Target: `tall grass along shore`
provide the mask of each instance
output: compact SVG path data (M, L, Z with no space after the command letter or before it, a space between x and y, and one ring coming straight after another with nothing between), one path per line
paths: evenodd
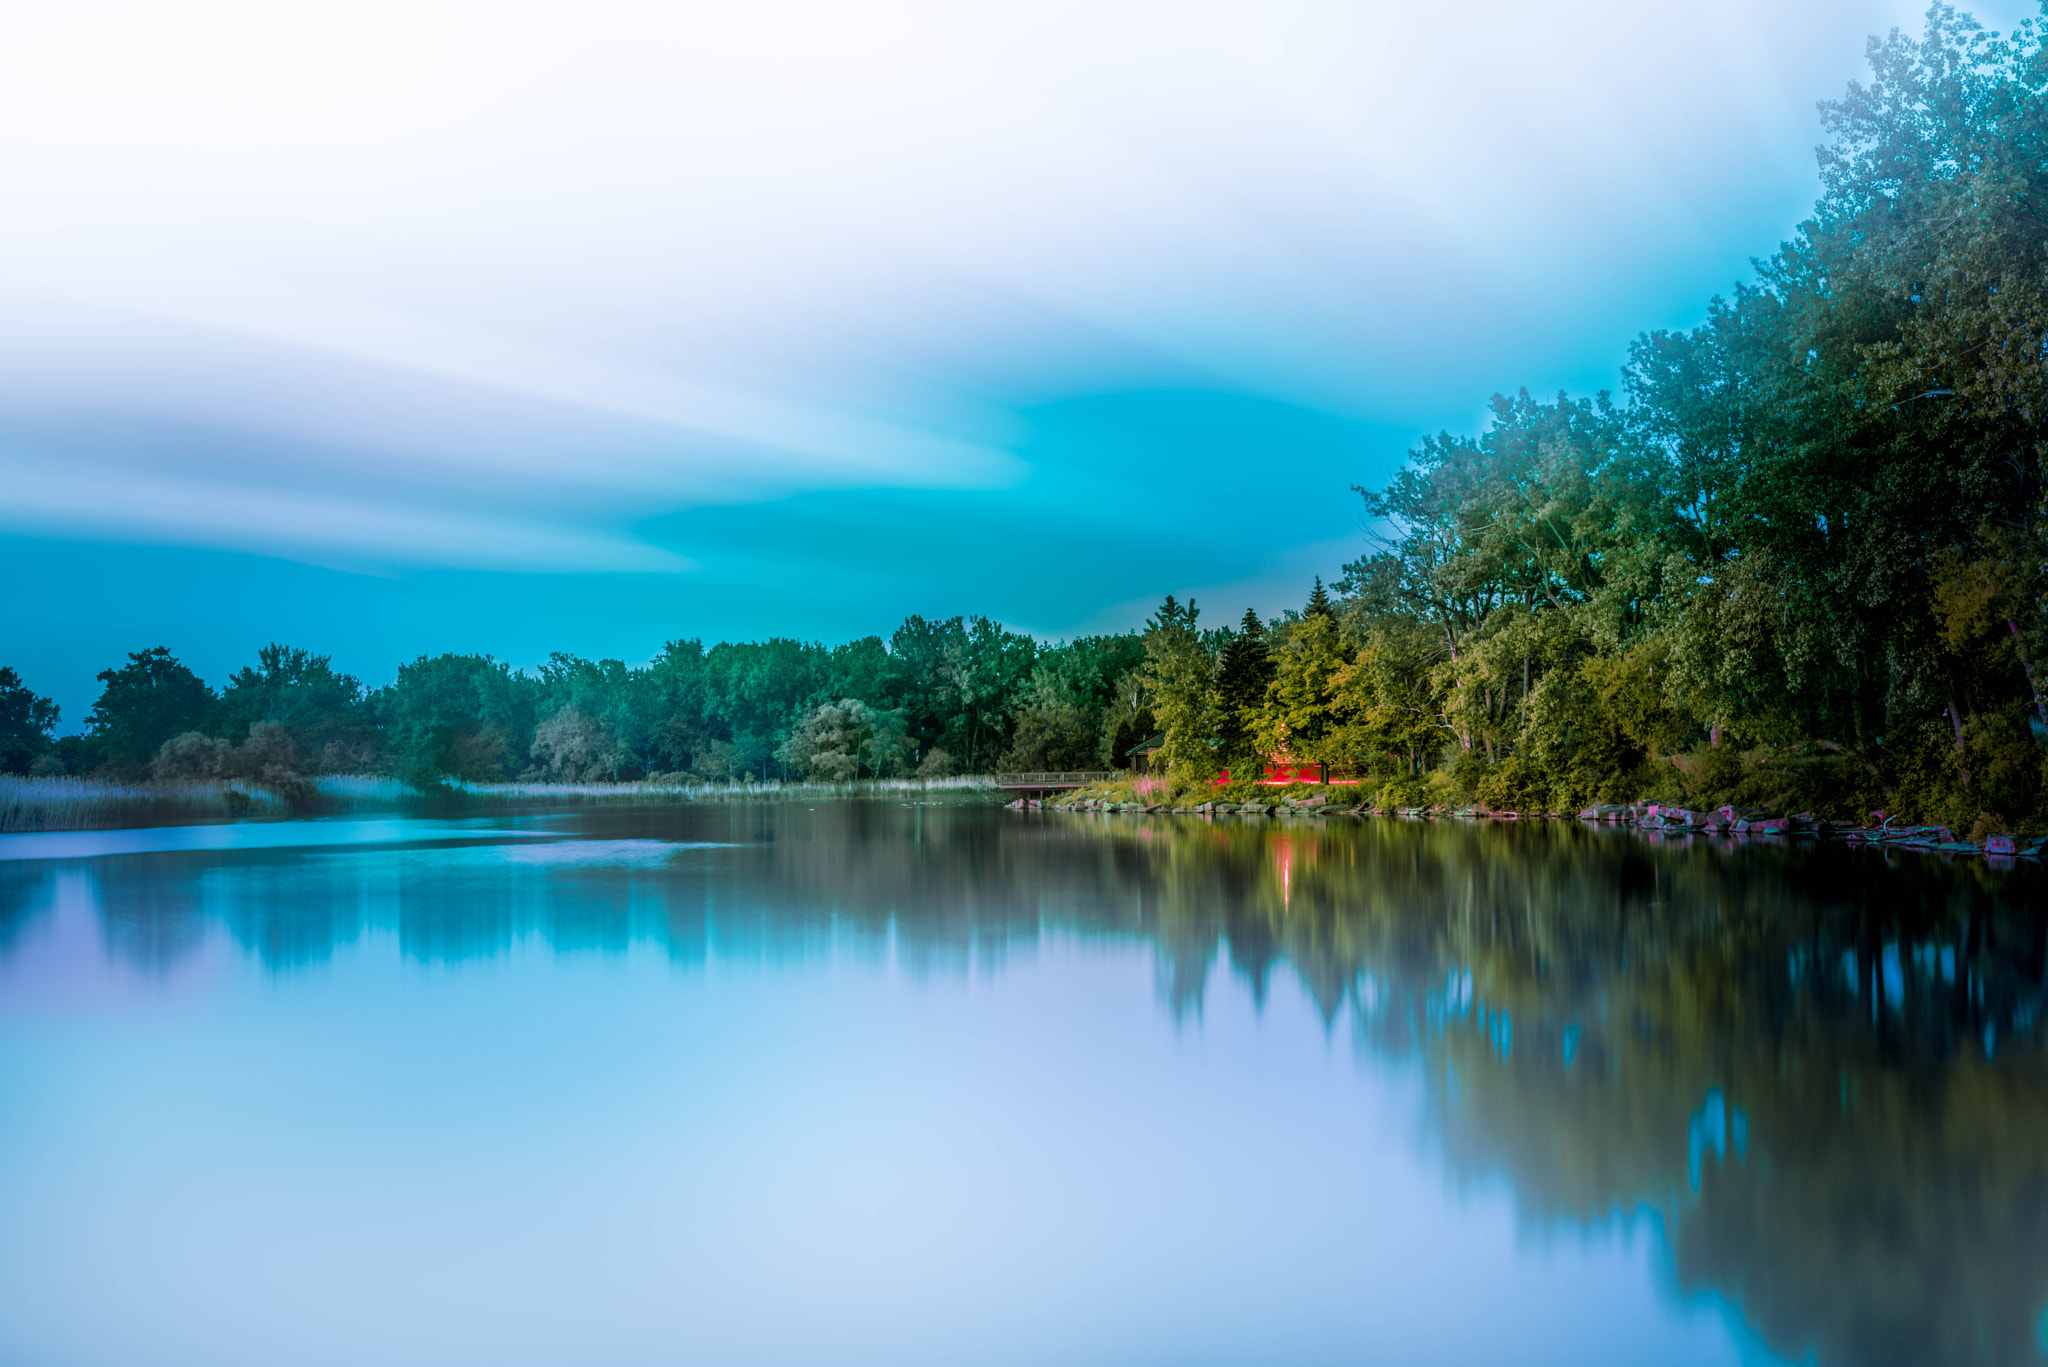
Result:
M286 789L233 780L203 779L124 782L91 778L0 775L0 833L103 829L376 812L459 809L480 812L603 804L625 805L745 799L768 800L942 791L961 792L988 788L989 780L978 777L827 782L713 782L665 778L617 783L450 783L422 791L392 777L329 774Z

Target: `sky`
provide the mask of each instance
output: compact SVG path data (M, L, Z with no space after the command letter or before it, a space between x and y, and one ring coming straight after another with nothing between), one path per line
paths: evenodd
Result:
M1296 605L1364 548L1358 485L1383 482L1425 432L1478 430L1493 392L1612 389L1635 334L1692 324L1801 220L1815 196L1816 105L1862 74L1867 36L1920 23L1920 7L1888 0L1465 0L1010 0L1006 3L376 0L285 6L262 0L11 6L0 83L0 659L81 723L103 669L161 643L217 684L269 640L311 646L375 685L421 652L484 651L526 667L556 651L644 662L668 640L885 635L907 614L981 613L1045 638L1136 626L1163 594L1194 595L1213 621ZM2031 7L2005 0L1974 12L2003 30Z

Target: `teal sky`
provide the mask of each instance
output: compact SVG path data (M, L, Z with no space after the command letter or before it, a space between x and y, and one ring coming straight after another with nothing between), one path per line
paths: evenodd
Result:
M1858 76L1867 35L1920 22L1916 6L1863 0L1506 4L1055 4L476 5L441 1L284 11L220 2L50 8L0 53L0 164L13 206L0 234L0 655L77 723L122 652L163 643L216 683L270 639L314 646L374 684L421 651L485 651L528 665L555 649L643 661L668 638L886 634L905 614L984 613L1043 636L1134 626L1163 593L1194 594L1216 619L1292 605L1360 549L1357 484L1383 480L1424 431L1473 429L1493 391L1609 388L1632 335L1689 323L1795 226L1815 196L1816 102ZM2025 11L2012 1L1976 11L2001 29Z

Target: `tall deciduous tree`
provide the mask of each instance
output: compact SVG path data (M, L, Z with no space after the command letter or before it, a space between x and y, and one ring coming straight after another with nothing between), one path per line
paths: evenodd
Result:
M401 667L394 683L378 695L377 704L401 776L421 785L447 780L490 781L510 777L523 768L534 738L535 683L490 656L448 654L419 658Z
M1266 706L1258 713L1253 735L1261 754L1300 762L1325 763L1341 758L1338 736L1346 718L1339 709L1345 700L1337 686L1339 673L1348 661L1335 612L1327 609L1309 612L1280 629L1273 653L1273 677L1267 688Z
M59 719L59 708L51 699L37 695L25 686L13 668L0 666L0 772L25 773L36 759L48 752L53 744L52 733Z
M358 678L333 669L330 657L274 643L260 648L256 664L236 671L221 692L221 728L231 739L246 736L251 726L267 722L282 726L303 758L328 769L362 768L374 761L378 747L374 724L366 705L366 692Z
M146 770L165 741L185 732L211 730L217 719L218 700L211 689L163 646L129 654L128 663L97 675L103 689L86 721L87 729L104 763L122 774L140 774Z
M892 711L876 709L854 698L812 708L796 725L778 751L778 757L788 763L798 776L841 782L858 779L892 777L905 772L913 746L901 717Z

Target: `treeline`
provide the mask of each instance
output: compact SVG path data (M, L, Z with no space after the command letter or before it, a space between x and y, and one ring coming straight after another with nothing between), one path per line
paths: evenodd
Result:
M0 771L162 779L232 777L276 784L319 773L386 773L426 786L445 781L613 781L680 773L708 779L934 777L996 768L1098 768L1151 730L1138 673L1144 649L1137 635L1087 637L1049 647L983 618L909 618L886 641L875 635L834 647L786 639L713 645L678 639L644 668L559 654L530 674L483 655L423 656L401 667L391 685L372 689L311 650L272 644L216 690L162 647L139 651L97 677L103 688L80 734L57 738L58 707L27 689L12 668L0 668Z

